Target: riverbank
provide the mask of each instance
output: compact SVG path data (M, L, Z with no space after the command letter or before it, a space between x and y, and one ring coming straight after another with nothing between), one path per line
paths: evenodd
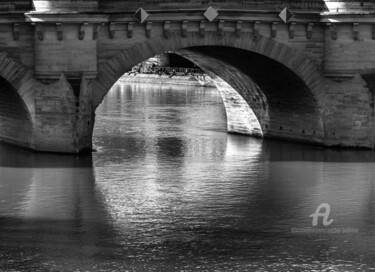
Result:
M122 76L119 81L121 82L134 83L148 83L157 84L180 85L193 86L204 87L216 87L212 79L208 76L204 75L194 76L196 75L182 76L178 75L170 77L169 75L145 74L140 73L135 75L134 74Z

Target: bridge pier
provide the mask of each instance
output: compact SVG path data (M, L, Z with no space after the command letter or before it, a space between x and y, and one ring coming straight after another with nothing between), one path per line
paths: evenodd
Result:
M333 75L326 79L325 108L325 145L329 146L356 147L374 148L374 90L369 89L369 85L362 76L357 73L352 75Z
M62 73L59 80L50 84L44 84L40 82L35 82L34 86L35 98L35 113L34 136L34 149L38 151L73 153L78 153L91 150L92 146L91 141L94 122L94 116L91 105L91 84L83 77L76 91Z

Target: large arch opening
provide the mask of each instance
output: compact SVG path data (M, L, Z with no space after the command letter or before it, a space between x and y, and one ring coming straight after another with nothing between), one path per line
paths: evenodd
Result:
M11 84L6 80L2 77L0 77L0 141L13 144L20 146L29 148L32 147L32 141L33 129L31 117L27 108L24 102L20 96Z
M224 100L226 108L237 105L239 100L243 101L243 105L249 108L248 112L253 112L253 116L248 120L257 120L253 123L259 123L258 134L254 131L245 134L322 144L324 137L323 110L324 83L317 64L303 53L264 36L254 39L250 33L243 33L240 39L233 38L233 34L225 33L224 37L219 38L211 33L207 33L203 40L197 33L189 33L187 38L183 39L177 34L168 39L161 37L152 38L123 51L108 62L99 65L97 80L93 83L93 105L95 109L111 87L125 72L138 63L163 52L173 52L195 63L213 78L217 79L219 90L231 89L233 95ZM227 131L241 133L241 129L230 131L230 124ZM237 107L242 110L246 107Z

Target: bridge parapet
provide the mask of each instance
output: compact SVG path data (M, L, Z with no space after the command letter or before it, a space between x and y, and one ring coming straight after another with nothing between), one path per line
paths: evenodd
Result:
M328 12L333 13L359 13L363 14L364 13L375 12L375 2L371 0L362 1L356 0L357 1L349 0L324 0L325 4L328 11Z
M212 6L216 8L235 9L267 10L279 11L285 8L285 7L296 10L324 11L326 7L323 0L307 0L303 1L299 0L268 0L264 1L254 0L234 0L230 1L220 0L178 0L174 1L162 0L127 1L118 0L99 0L98 3L100 8L109 9L115 9L134 10L142 7L145 9L159 9L194 8L207 8L208 6Z
M62 0L58 1L42 0L35 0L33 1L36 11L90 10L97 9L103 11L136 10L140 7L150 10L190 9L203 9L212 6L216 8L231 9L271 10L278 11L286 7L294 10L298 10L322 12L326 10L326 6L323 0L287 0L269 0L265 1L253 0L234 0L230 1L218 0L178 0L174 1L166 0L152 0L134 1L112 0Z
M32 1L30 0L18 0L8 1L0 0L0 12L20 11L27 11L32 9Z
M15 0L11 1L5 0L0 0L0 12L19 11L29 11L33 10L41 12L68 11L129 11L136 10L140 7L150 10L192 9L204 9L210 6L220 9L262 10L279 11L286 7L295 11L304 11L326 13L370 13L375 12L375 5L374 1L368 0L363 1L357 0L267 0L263 1L255 0L234 0L230 1L220 0L177 0L173 1L167 0L145 0L141 1L107 0Z
M88 11L97 10L98 8L98 1L96 0L60 0L56 1L44 0L33 0L33 5L36 11L42 12L55 11Z

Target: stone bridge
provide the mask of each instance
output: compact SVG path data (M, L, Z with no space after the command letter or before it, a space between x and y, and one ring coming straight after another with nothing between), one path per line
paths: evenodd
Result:
M154 0L132 1L108 0L61 0L50 1L44 0L20 1L0 1L0 140L39 151L79 153L91 149L95 110L115 82L133 66L160 53L173 52L194 62L214 78L225 105L229 132L333 146L375 148L374 92L375 88L375 5L374 1L298 0L229 0Z

